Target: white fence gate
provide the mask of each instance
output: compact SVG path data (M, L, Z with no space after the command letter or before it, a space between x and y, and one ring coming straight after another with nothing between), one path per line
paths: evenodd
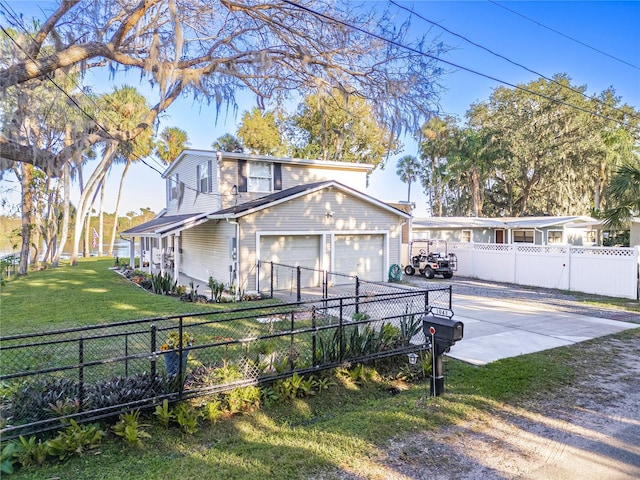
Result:
M448 253L456 253L458 260L457 275L493 281L574 291L616 297L635 299L639 298L640 247L593 247L510 244L489 244L458 242L448 242Z

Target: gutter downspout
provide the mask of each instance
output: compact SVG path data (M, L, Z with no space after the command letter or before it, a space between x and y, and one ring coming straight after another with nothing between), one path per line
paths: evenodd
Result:
M240 300L239 283L239 271L240 263L239 265L240 233L240 226L238 220L232 220L231 221L229 217L225 217L226 222L235 225L235 250L232 254L233 273L232 277L236 286L236 301Z

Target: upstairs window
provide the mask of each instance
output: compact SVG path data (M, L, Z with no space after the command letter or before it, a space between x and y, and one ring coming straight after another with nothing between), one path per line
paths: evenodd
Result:
M197 170L197 184L198 192L205 193L210 193L212 190L212 166L211 161L206 161L198 165Z
M534 230L513 230L513 243L525 243L534 244Z
M262 162L248 162L247 167L247 186L249 192L272 192L272 163Z
M178 174L176 174L171 176L168 180L169 184L169 200L174 200L178 198L179 192L179 178Z
M472 239L471 230L462 230L462 242L470 243Z

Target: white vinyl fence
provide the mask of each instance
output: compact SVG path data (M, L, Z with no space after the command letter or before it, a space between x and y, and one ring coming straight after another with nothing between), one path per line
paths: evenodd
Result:
M456 253L458 261L458 269L456 275L494 281L588 293L615 297L639 299L639 289L640 247L593 247L509 244L488 244L457 242L448 242L448 253Z

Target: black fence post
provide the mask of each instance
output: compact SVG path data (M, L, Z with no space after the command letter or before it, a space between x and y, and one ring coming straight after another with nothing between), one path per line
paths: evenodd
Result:
M273 298L274 292L274 265L273 261L269 263L271 263L270 280L270 298Z
M300 266L296 266L296 285L297 285L296 289L297 295L296 294L297 299L297 303L301 301L301 270Z
M294 348L295 342L295 332L294 334L295 326L295 313L293 310L291 313L291 319L290 326L291 332L290 337L289 360L289 364L290 370L295 370L294 358L295 346Z
M178 353L178 369L177 378L179 389L179 397L181 400L183 393L183 389L184 385L183 378L183 363L182 359L183 351L183 344L182 340L183 336L183 317L179 317L179 330Z
M429 290L426 290L425 293L425 300L424 309L425 313L428 309L429 307Z
M125 333L125 378L128 378L129 356L129 344L128 339L129 335Z
M344 299L340 298L339 315L339 330L338 334L339 358L340 362L342 362L344 357L343 324L343 300Z
M311 317L312 327L312 337L311 341L312 349L312 367L315 367L317 365L316 346L317 325L316 320L316 307L312 305L312 313Z
M150 328L151 337L150 341L151 357L151 373L152 377L156 377L156 368L157 360L155 355L157 343L157 327L153 323Z
M360 288L360 284L359 277L355 275L355 313L358 314L359 312L359 302Z
M78 391L79 411L83 411L82 407L84 403L84 341L82 337L80 337L78 345L79 349L78 356L78 365L79 363L78 376L79 383L78 386Z
M448 288L449 292L449 303L448 307L451 311L452 307L452 285L450 284Z

